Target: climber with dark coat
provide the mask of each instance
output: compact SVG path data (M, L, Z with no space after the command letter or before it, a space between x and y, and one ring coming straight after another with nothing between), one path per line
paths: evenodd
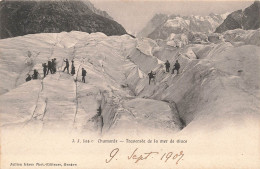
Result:
M52 63L49 59L48 63L48 67L47 74L48 76L50 70L51 75L53 71L52 70Z
M69 74L69 62L67 58L66 60L63 61L67 64L66 65L64 69L63 72L67 69L67 73Z
M150 73L148 73L149 80L149 84L150 86L150 81L153 79L155 85L155 77L156 73L153 73L152 69Z
M175 62L174 66L172 70L172 74L174 74L174 70L177 70L177 74L179 74L180 64L179 65L178 60L176 60L176 64Z
M86 83L85 82L85 77L87 72L86 71L83 67L82 69L82 82Z
M46 77L47 70L47 66L46 63L44 63L42 64L43 68L44 77Z
M167 60L165 64L166 68L166 72L169 72L170 64L168 60Z
M101 106L101 104L97 110L97 115L100 116L102 112Z
M30 81L32 79L30 74L29 73L26 79L26 82Z
M52 72L55 73L56 73L56 58L52 59Z
M71 63L72 61L71 72L72 77L75 73L75 70L74 61L72 59Z
M32 79L38 79L38 75L39 75L38 71L35 69L34 68L34 72L32 76Z

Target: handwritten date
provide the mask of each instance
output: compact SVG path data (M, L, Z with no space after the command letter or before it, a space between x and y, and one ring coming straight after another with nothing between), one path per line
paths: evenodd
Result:
M131 160L135 162L133 163L137 163L143 160L151 159L152 158L158 158L158 156L160 160L165 163L170 160L175 160L176 165L178 165L181 159L182 161L183 159L184 154L183 151L181 151L178 153L168 152L164 153L156 152L151 152L139 153L138 148L137 148L129 155L131 156L127 156L127 160ZM116 157L120 150L118 149L120 148L114 148L110 153L109 158L105 160L107 162L105 163L109 163L114 159L118 160L117 159Z

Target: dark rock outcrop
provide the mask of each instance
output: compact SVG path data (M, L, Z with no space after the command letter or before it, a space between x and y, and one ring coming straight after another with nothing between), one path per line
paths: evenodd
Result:
M114 19L110 16L108 14L106 11L103 11L96 8L95 7L90 1L86 0L82 1L86 4L91 11L97 14L112 20Z
M260 26L260 1L255 1L252 5L244 10L238 10L234 12L227 16L227 17L222 24L218 27L217 27L215 32L220 33L224 32L228 30L232 30L240 28L240 29L249 30L254 30L259 28Z
M56 33L64 31L68 32L73 31L79 31L91 33L94 32L102 32L109 36L112 35L119 35L126 34L125 29L119 24L113 20L95 13L91 10L87 4L81 1L0 1L0 39L30 34L41 33Z

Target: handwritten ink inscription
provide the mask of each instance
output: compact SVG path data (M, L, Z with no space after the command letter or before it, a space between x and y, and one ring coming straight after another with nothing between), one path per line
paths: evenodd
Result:
M154 159L152 158L157 158L163 162L165 163L171 160L174 160L177 166L181 160L183 160L184 155L183 151L178 152L180 153L168 152L164 153L158 152L148 152L140 153L137 147L128 157L127 155L127 160L130 160L134 162L135 163L137 163L143 160ZM120 148L114 148L110 153L109 158L108 158L104 161L107 163L109 163L114 160L118 160L117 157L120 150L118 149Z

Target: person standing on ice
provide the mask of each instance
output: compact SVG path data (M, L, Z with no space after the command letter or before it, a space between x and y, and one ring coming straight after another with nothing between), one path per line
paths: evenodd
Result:
M38 79L38 75L39 75L38 71L35 69L34 68L34 72L32 76L33 79Z
M52 59L52 69L53 73L56 73L56 58Z
M172 74L174 74L174 70L177 70L177 74L179 74L180 64L179 64L177 59L175 65L174 63L174 68L172 70Z
M71 72L72 77L75 73L75 70L74 61L72 59L71 63L72 61Z
M63 72L67 69L67 73L69 74L69 62L67 58L66 60L63 61L67 64L66 65L64 69Z
M169 72L170 64L168 60L167 60L165 64L166 68L166 72Z
M43 65L43 69L44 77L46 77L47 70L47 66L46 63L43 63L42 67Z
M26 83L27 82L31 80L31 75L29 73L26 79Z
M48 63L48 67L47 74L48 76L49 70L52 75L52 63L49 59Z
M86 71L83 67L82 69L82 82L86 83L85 82L85 77L87 72Z
M152 69L150 73L148 73L149 81L149 86L151 81L153 79L155 85L155 77L156 73L153 73Z

